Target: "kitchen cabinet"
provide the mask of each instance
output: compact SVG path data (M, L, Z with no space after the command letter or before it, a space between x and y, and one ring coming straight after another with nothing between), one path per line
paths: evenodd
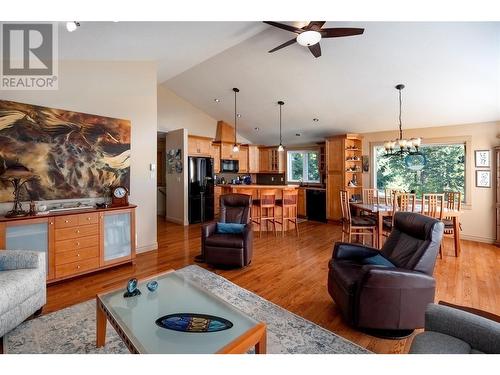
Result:
M259 150L258 146L254 146L250 145L248 147L248 172L251 173L259 173L260 169L259 160Z
M249 156L248 158L249 147L247 146L240 146L239 153L238 151L239 169L239 173L248 173Z
M298 188L298 196L297 209L297 213L299 217L306 217L306 195L305 193L306 189L304 188Z
M220 167L221 151L221 147L220 143L213 143L212 146L212 155L211 155L214 161L214 173L220 173Z
M188 156L200 156L211 157L212 153L212 140L211 138L192 135L188 135Z
M43 217L0 218L0 249L12 249L40 251L46 254L47 264L47 282L53 282L95 271L115 265L130 262L135 258L135 206L130 206L102 209L96 209L51 213Z
M285 152L279 152L277 147L262 147L259 149L260 167L260 172L285 173Z
M233 152L233 148L234 144L226 142L222 142L221 145L221 159L238 160L239 157L238 152Z

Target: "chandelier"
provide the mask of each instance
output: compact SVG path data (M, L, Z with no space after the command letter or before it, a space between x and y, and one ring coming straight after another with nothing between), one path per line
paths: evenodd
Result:
M399 139L387 141L384 142L385 154L384 156L389 157L396 156L403 157L409 155L422 155L419 149L421 142L421 138L415 138L407 139L403 138L402 125L402 101L401 90L405 88L404 84L399 84L395 86L399 93Z

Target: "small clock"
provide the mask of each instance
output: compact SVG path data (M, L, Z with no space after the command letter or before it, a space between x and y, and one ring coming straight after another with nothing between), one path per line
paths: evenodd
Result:
M129 204L128 201L128 191L125 187L121 186L116 186L118 187L113 187L111 191L111 196L112 200L111 205L113 207L123 206L127 206Z

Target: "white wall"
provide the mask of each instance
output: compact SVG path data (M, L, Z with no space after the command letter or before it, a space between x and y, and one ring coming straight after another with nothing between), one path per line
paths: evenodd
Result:
M182 128L187 129L189 134L215 138L217 125L217 120L211 117L184 99L178 96L164 85L158 85L158 131L168 131ZM251 143L245 138L237 135L238 142L243 143Z
M466 138L470 139L470 149L467 149L466 172L467 184L466 188L470 205L465 207L461 220L463 228L462 238L484 242L494 242L496 234L495 192L496 180L493 147L500 145L500 139L496 137L500 135L500 122L483 123L404 130L404 136L408 138L415 137L422 137L423 141L435 139L451 139ZM491 154L492 158L492 188L479 188L475 186L474 150L487 150L492 150ZM397 138L397 130L389 132L364 133L363 146L364 154L370 154L370 144L381 142L385 140ZM363 186L374 186L370 179L373 169L373 160L371 160L370 174L363 174Z
M149 163L156 163L157 99L156 64L149 62L115 62L59 61L59 89L54 91L0 91L0 99L8 100L98 115L131 120L131 189L130 202L138 205L136 218L137 252L157 249L156 226L156 176L149 173ZM12 205L3 204L1 210Z

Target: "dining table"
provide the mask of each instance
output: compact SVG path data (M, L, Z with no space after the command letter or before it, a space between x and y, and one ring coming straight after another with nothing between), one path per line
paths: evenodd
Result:
M350 202L351 207L359 211L368 213L377 217L377 224L378 228L377 243L378 248L382 248L383 236L383 218L392 215L394 209L392 205L382 204L369 204L361 202ZM461 251L460 244L460 223L459 219L462 212L461 210L455 210L444 207L442 217L451 219L453 224L455 257L458 257ZM421 203L416 203L414 212L420 213L422 211L422 207Z

